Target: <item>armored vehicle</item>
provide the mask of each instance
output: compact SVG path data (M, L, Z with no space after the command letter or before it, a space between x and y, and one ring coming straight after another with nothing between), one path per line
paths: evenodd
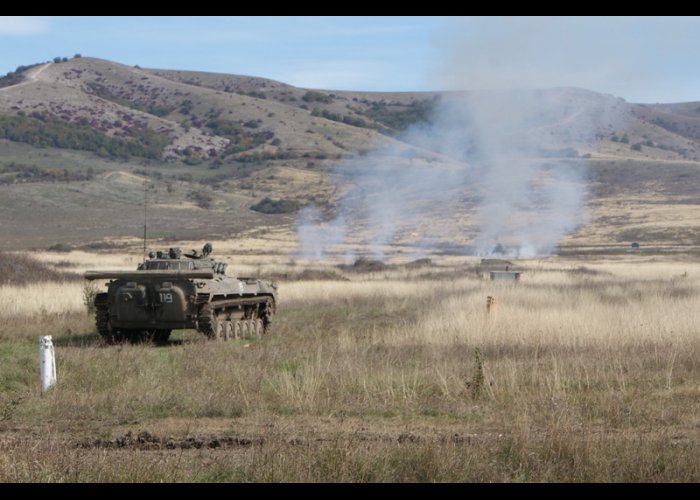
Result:
M84 276L88 280L109 280L106 293L98 293L95 298L96 322L98 332L108 342L152 340L165 343L173 329L195 329L208 337L223 340L242 337L260 337L270 329L277 302L277 285L257 278L232 278L225 275L227 264L211 259L212 246L208 242L200 252L183 253L179 248L171 248L166 252L151 252L148 259L141 263L135 271L87 271Z

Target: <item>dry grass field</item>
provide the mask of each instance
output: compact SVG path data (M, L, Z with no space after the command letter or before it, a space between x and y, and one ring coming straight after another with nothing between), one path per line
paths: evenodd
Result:
M176 334L167 345L104 345L82 303L83 281L45 282L0 287L0 481L257 481L528 481L630 481L695 482L700 480L700 281L700 260L637 254L602 260L554 258L516 262L524 270L519 284L505 284L479 279L476 258L444 257L417 266L398 263L376 272L355 272L335 266L290 261L287 256L236 254L237 243L217 243L237 273L279 277L280 302L273 332L261 340L206 341L190 330ZM139 258L138 248L125 255L89 254L36 255L49 267L81 271L86 268L131 268ZM59 383L44 396L39 391L37 335L54 335ZM496 307L487 314L486 296L496 297Z
M297 209L314 204L328 221L357 180L337 173L338 165L352 157L370 157L379 168L431 165L437 177L453 168L453 160L400 132L428 120L437 101L435 93L376 93L306 89L248 76L148 69L78 56L70 61L38 65L0 85L0 227L0 482L179 482L336 482L542 482L700 482L700 204L700 108L697 103L642 105L572 87L543 91L557 110L543 125L555 132L541 162L585 172L586 200L579 227L562 238L555 257L514 262L523 277L518 283L491 282L481 275L479 258L451 255L474 243L480 223L477 196L464 189L456 203L402 231L381 247L386 263L349 258L368 254L372 234L361 222L347 229L355 238L332 247L325 263L298 259ZM280 301L272 332L261 340L208 341L193 331L175 332L168 343L107 345L98 336L84 300L91 291L80 275L87 270L134 269L142 257L140 238L147 213L149 241L189 250L213 239L215 257L229 263L229 273L277 280ZM54 336L59 383L45 395L40 393L37 336ZM594 138L580 132L587 110L604 117ZM434 232L438 237L429 260L421 253ZM416 211L424 201L413 193ZM496 297L488 312L487 297Z

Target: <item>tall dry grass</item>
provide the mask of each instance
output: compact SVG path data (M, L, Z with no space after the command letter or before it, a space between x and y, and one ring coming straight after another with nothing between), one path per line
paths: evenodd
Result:
M134 270L143 259L143 255L142 251L134 250L128 253L121 251L104 251L99 253L74 250L69 252L35 252L30 255L43 263L58 269L62 269L81 274L89 270Z
M187 334L162 347L147 345L104 346L95 335L72 339L48 319L44 326L56 333L59 384L46 395L38 394L36 341L19 330L0 339L0 458L0 480L341 481L700 481L698 418L700 414L700 309L700 265L669 262L614 262L530 261L519 284L511 285L481 280L468 270L474 261L449 259L427 269L392 269L383 273L345 274L345 280L280 282L280 305L273 333L261 341L209 342ZM114 439L128 431L146 430L164 437L244 435L263 439L261 443L236 449L202 450L80 447L81 440ZM78 284L49 293L31 289L38 305L50 303L54 294L76 295L63 306L73 314L73 327L86 333ZM0 309L3 322L27 318L27 310ZM496 297L496 311L486 312L486 296ZM288 266L276 257L260 267ZM49 441L36 438L38 428L49 432Z

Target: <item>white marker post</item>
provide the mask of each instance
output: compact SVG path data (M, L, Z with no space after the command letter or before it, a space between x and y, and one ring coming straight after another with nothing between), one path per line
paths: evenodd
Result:
M39 339L40 349L39 353L40 357L40 375L42 388L42 392L46 392L49 388L55 384L57 379L56 372L54 349L51 336L41 336Z

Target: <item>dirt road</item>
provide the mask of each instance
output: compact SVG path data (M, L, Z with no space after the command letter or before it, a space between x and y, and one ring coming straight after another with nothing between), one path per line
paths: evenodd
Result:
M37 81L40 74L48 67L53 63L47 63L31 69L26 72L26 79L23 81L17 84L2 88L0 88L0 92L6 91L11 89L15 89L33 82Z

